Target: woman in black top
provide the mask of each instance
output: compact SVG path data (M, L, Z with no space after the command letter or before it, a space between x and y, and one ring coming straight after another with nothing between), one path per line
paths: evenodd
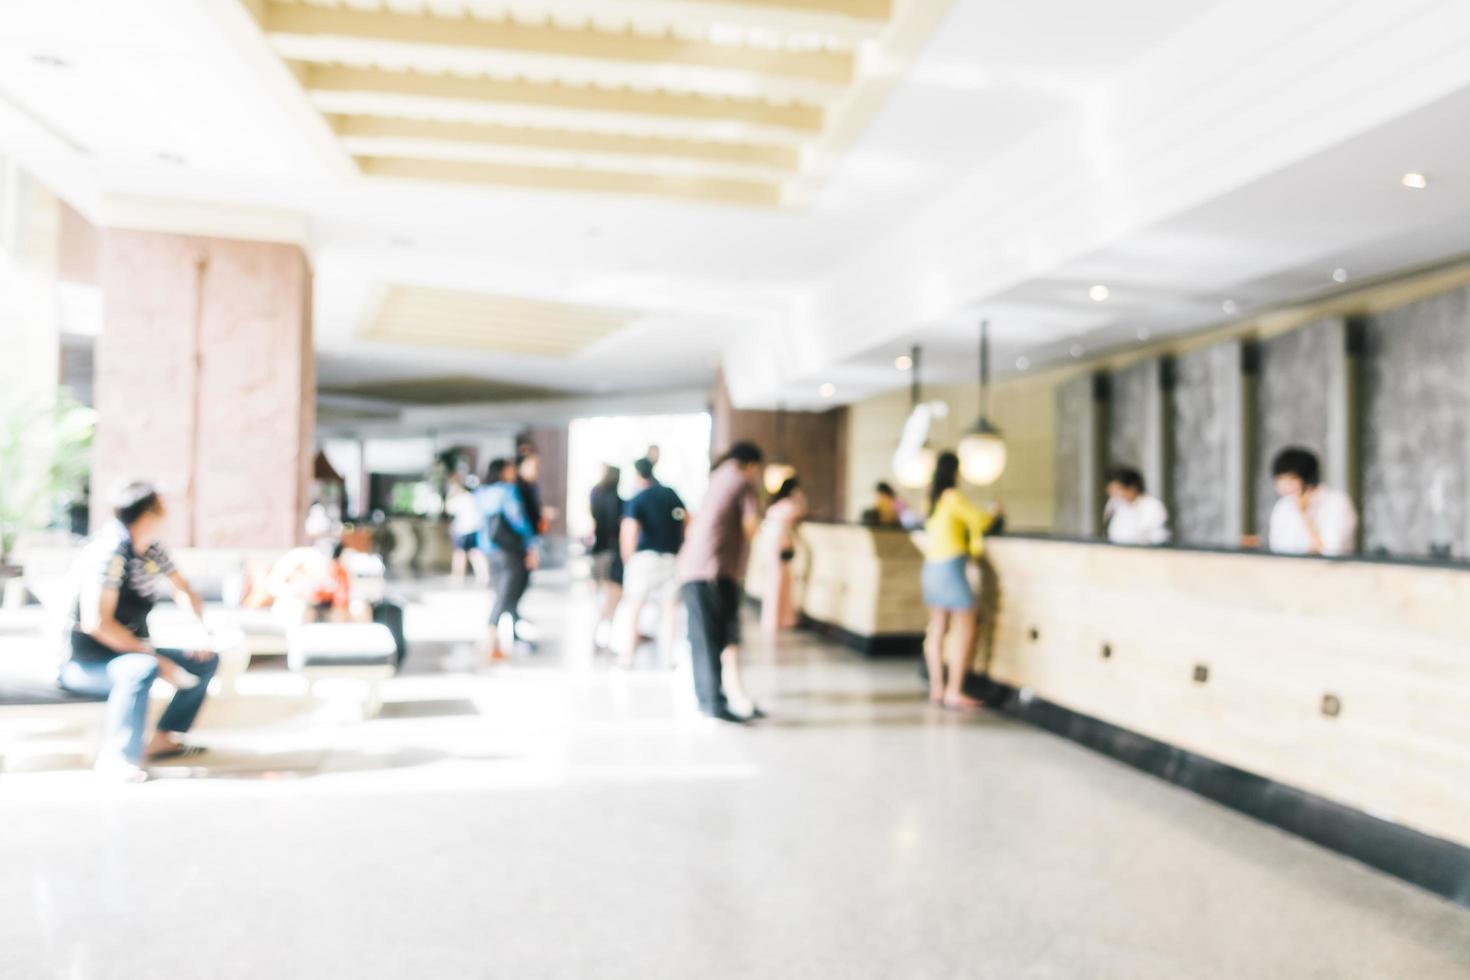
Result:
M620 468L607 464L602 478L591 492L590 507L594 525L594 531L590 549L593 577L598 586L599 600L599 618L593 635L598 648L605 648L610 644L612 620L621 597L623 574L623 562L619 547L619 532L625 504L619 494Z

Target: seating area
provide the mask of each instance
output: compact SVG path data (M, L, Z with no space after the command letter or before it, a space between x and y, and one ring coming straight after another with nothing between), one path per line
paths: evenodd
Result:
M268 569L283 553L269 550L181 549L172 557L205 603L204 627L172 603L158 606L149 617L150 636L159 648L213 650L221 660L210 691L215 698L237 696L239 680L250 668L281 664L304 680L301 697L312 698L320 681L350 681L357 690L362 717L372 717L382 705L378 685L400 669L407 651L401 640L402 609L387 599L382 561L371 555L350 555L356 598L372 606L377 616L398 625L397 633L383 622L293 624L277 610L241 605L246 581L252 570ZM6 640L0 648L0 769L91 764L106 700L65 691L55 680L67 653L63 633L70 598L69 573L80 548L53 545L22 550L25 574L10 591L10 605L0 611L0 631ZM160 678L151 699L155 715L174 689Z

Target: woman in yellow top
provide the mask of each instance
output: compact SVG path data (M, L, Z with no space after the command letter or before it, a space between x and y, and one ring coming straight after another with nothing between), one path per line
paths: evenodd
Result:
M993 514L976 507L958 489L959 460L955 454L947 451L938 456L930 490L930 512L925 527L925 560L922 576L924 601L930 612L924 647L930 687L930 701L955 710L972 711L980 709L980 703L962 692L975 640L977 625L976 597L967 576L968 564L983 553L983 534L998 529L1003 517L999 506ZM946 676L945 640L950 642Z

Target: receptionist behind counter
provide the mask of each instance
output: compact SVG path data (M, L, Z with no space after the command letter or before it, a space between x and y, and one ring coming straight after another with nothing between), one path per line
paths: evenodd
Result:
M1145 492L1144 477L1135 469L1119 465L1107 473L1105 487L1108 498L1104 513L1107 535L1111 543L1137 545L1159 545L1169 541L1168 512L1163 502Z
M1268 532L1267 546L1270 551L1283 554L1347 555L1354 552L1358 517L1354 505L1347 494L1321 484L1319 459L1310 450L1290 446L1278 453L1273 461L1272 472L1279 499L1272 510Z

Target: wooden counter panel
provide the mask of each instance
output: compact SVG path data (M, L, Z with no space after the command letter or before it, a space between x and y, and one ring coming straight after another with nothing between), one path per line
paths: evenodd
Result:
M1462 844L1470 844L1470 574L1451 570L1164 550L1148 550L1002 538L991 541L990 559L1000 584L990 670L997 679L1093 717ZM1341 711L1333 718L1323 712L1324 698L1335 698ZM1209 671L1203 684L1194 678L1197 666Z
M878 530L856 525L804 523L799 530L799 544L793 570L799 609L812 620L841 628L853 636L866 637L922 634L927 618L922 602L921 579L922 557L909 534L896 530ZM747 594L762 597L769 574L764 554L758 549L753 555L746 582Z

